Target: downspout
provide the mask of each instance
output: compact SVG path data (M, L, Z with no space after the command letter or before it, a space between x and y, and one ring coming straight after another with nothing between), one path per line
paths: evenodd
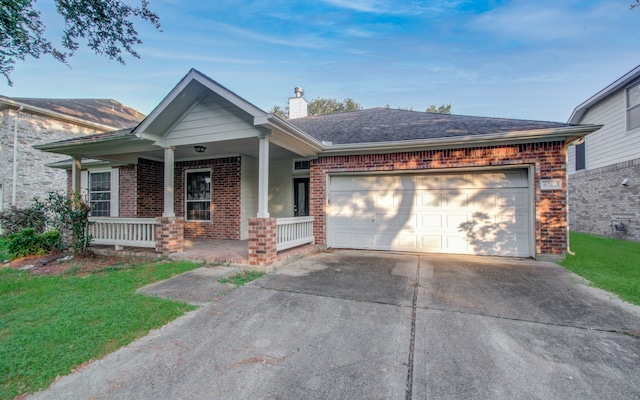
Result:
M567 254L574 256L576 255L575 252L571 251L570 244L570 237L569 214L570 213L569 206L569 187L568 183L569 177L567 173L566 180L566 184L567 188L566 191L567 195L566 204L567 204L566 211L566 215L567 225L566 229L567 245ZM568 170L569 157L568 156L568 149L570 146L579 145L585 142L585 136L567 143L566 145L565 158L565 169Z
M12 187L12 206L16 206L17 177L17 171L18 143L17 129L18 127L18 113L23 110L23 106L20 106L16 111L14 117L14 131L13 154L13 164Z

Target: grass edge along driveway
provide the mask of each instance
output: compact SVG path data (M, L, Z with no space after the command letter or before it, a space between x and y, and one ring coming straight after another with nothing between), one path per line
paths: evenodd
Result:
M636 305L640 305L640 242L616 239L583 233L571 232L570 237L571 250L576 256L567 255L564 261L560 262L560 265L590 281L591 285L615 294L621 299Z
M67 375L75 368L87 361L100 358L110 353L191 310L197 308L187 304L136 294L135 289L201 266L190 262L149 262L105 268L88 275L67 274L58 276L29 274L29 272L5 268L0 270L0 399L11 399L23 393L32 393L48 386L60 375Z

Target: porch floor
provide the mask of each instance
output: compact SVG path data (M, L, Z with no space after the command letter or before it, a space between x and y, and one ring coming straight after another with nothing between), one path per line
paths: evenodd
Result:
M184 252L170 254L168 258L174 260L184 260L198 262L226 264L234 264L249 267L248 254L248 240L224 240L193 238L184 238ZM98 254L122 256L144 257L151 258L158 258L163 257L150 248L133 247L125 246L123 250L115 251L114 246L106 245L93 245L92 247ZM309 244L278 252L278 259L275 265L276 268L293 260L317 251L317 246L313 244ZM251 268L259 268L252 265Z

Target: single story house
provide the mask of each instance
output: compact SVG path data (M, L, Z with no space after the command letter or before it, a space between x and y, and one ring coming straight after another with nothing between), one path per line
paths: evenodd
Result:
M69 189L80 190L86 172L94 219L99 221L93 233L96 238L121 237L120 244L144 243L165 254L182 250L184 238L204 238L248 240L250 264L269 267L276 259L279 250L311 241L321 247L492 255L549 259L562 258L568 249L566 179L567 147L600 127L595 125L573 125L563 123L436 114L381 108L321 116L306 116L306 103L300 89L290 101L291 118L285 120L265 112L196 70L191 70L143 121L134 128L36 146L40 150L71 156Z

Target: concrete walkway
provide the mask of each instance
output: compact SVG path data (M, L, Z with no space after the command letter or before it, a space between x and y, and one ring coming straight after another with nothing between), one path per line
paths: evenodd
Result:
M392 398L435 399L640 399L640 340L632 334L640 331L640 310L580 283L580 279L552 263L494 258L343 251L306 257L209 303L111 355L57 381L50 388L31 397L37 399L388 399Z

